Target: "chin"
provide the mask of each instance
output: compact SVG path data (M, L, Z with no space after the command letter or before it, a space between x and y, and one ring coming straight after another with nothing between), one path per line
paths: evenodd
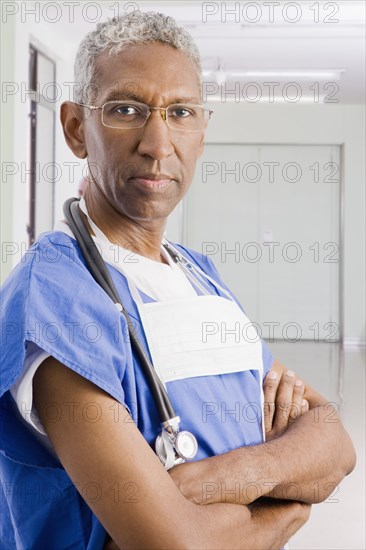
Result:
M165 220L170 215L177 205L179 201L157 201L150 202L150 204L142 202L140 198L138 205L132 197L127 202L125 196L123 202L119 201L119 207L118 202L113 206L117 211L129 218L138 221L147 221L156 222L160 220Z

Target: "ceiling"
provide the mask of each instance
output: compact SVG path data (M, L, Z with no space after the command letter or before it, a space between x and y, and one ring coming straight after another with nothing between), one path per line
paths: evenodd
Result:
M173 2L95 2L75 3L72 16L64 10L57 24L47 23L44 18L37 27L39 34L52 33L54 41L58 37L66 46L64 55L73 55L77 45L85 33L93 29L97 21L138 8L142 11L159 11L172 16L192 34L200 50L204 72L220 68L220 74L205 74L204 81L212 83L206 90L208 99L216 100L257 101L272 96L275 101L313 101L317 96L320 101L348 103L365 103L365 1L315 2L311 1L283 2L198 2L193 0ZM291 73L283 75L249 75L231 76L230 72L241 73L249 71L276 72L281 71ZM331 69L340 70L340 79L320 74ZM308 71L314 73L305 78L291 72ZM51 9L48 13L48 20L53 17ZM270 89L269 82L275 83Z

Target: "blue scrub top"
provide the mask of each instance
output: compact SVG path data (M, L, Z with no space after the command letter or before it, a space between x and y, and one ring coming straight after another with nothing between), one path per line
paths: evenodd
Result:
M101 550L106 532L77 490L59 461L37 439L21 417L9 390L21 374L27 345L32 342L49 353L62 363L104 390L126 407L145 439L152 447L160 430L160 420L146 380L131 350L125 318L91 276L75 240L62 232L44 233L26 253L4 284L1 292L2 314L2 360L0 384L1 442L0 456L1 496L0 539L4 550L15 548L45 550ZM195 461L243 446L262 443L260 403L260 380L258 370L237 373L189 378L167 383L167 390L175 410L181 418L181 430L191 430L197 437L199 449ZM140 340L148 353L146 340L136 305L131 297L125 277L113 267L107 265L125 308L134 322ZM227 290L211 261L206 257L179 245L174 245L187 257ZM273 357L262 340L264 376L272 366ZM213 294L224 296L215 286L211 285ZM154 301L142 292L143 302Z

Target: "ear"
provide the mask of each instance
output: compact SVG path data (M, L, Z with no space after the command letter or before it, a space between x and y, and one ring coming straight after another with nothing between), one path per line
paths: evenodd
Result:
M61 108L60 117L63 128L65 139L69 147L77 157L83 159L87 157L87 152L84 137L84 130L83 128L84 120L81 108L73 102L69 101L62 103Z

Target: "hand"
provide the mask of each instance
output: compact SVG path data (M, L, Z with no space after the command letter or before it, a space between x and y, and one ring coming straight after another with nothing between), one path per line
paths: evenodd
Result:
M309 403L304 397L305 386L302 380L296 377L293 371L288 370L281 373L272 368L267 375L264 381L263 387L264 391L264 419L266 439L268 441L282 435L296 419L309 410Z
M294 533L303 526L309 519L312 505L310 504L299 501L287 500L278 499L274 500L272 498L262 497L251 503L247 505L252 514L252 517L255 518L257 512L262 511L266 509L273 510L277 507L282 508L285 512L286 508L291 509L295 512L294 521L295 529Z
M195 504L202 504L204 481L206 478L206 472L205 465L207 464L207 460L192 462L187 462L173 467L169 472L171 477L179 490L185 498Z

